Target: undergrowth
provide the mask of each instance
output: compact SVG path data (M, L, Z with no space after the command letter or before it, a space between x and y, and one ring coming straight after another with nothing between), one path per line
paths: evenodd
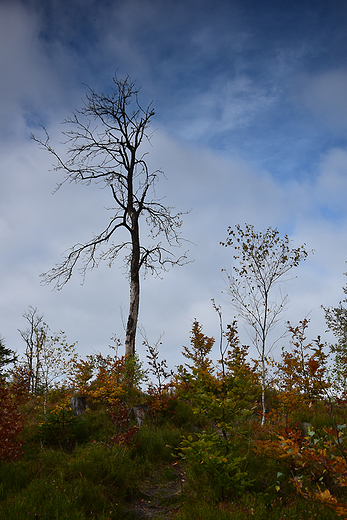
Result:
M185 365L180 366L170 381L166 383L167 372L163 364L155 364L156 372L164 371L156 387L152 382L147 393L142 391L129 379L135 368L125 360L97 355L86 363L76 362L75 388L54 390L42 406L42 398L23 391L19 401L12 385L1 382L6 410L14 412L0 415L0 426L5 425L6 436L0 463L0 517L9 520L28 519L77 520L94 519L105 520L134 519L140 508L152 513L152 517L179 520L288 520L331 520L347 517L347 423L346 400L329 397L325 358L319 345L311 356L294 349L290 356L286 352L274 372L276 377L265 393L267 409L265 424L261 424L259 371L256 364L251 364L247 357L247 348L239 344L235 326L230 327L227 334L228 346L219 365L212 364L210 353L215 340L204 335L199 324L194 321L190 348L184 347ZM88 408L80 415L75 417L69 403L72 392L83 396ZM141 426L137 424L133 406L142 410ZM304 372L304 391L299 385Z

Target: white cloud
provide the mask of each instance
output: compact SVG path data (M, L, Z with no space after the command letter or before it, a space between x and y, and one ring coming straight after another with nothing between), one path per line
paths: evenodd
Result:
M347 186L347 149L333 148L323 155L322 158L319 169L320 173L318 180L318 189L322 198L324 197L328 204L335 206L342 203L345 209Z
M202 136L205 142L218 136L222 139L226 132L248 126L258 117L260 113L269 108L276 102L277 96L275 92L257 84L249 77L243 74L231 79L221 76L202 92L196 92L192 91L189 95L189 104L178 112L172 114L174 121L176 120L176 126L181 126L178 132L185 140L198 142Z

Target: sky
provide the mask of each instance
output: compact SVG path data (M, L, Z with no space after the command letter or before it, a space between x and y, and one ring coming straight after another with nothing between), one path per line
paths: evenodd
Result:
M149 276L141 284L140 326L152 344L162 336L161 354L172 368L182 362L181 347L188 344L193 319L200 321L205 334L219 338L219 319L211 304L212 297L222 307L224 323L230 322L235 314L226 295L222 270L233 266L233 250L219 245L226 238L228 226L251 224L260 232L271 226L288 235L296 247L304 244L313 253L294 273L285 288L291 300L275 333L281 335L288 319L294 324L306 317L310 318L309 340L320 334L325 341L333 340L326 333L323 307L336 306L343 297L347 255L347 7L344 1L186 0L0 0L0 244L0 332L8 348L22 353L25 347L18 330L27 328L23 315L30 305L39 309L53 333L63 330L82 356L96 352L107 354L114 334L124 342L124 322L128 311L129 289L121 259L110 269L106 264L87 274L84 285L78 271L60 292L41 284L40 275L62 261L65 250L101 231L110 217L105 208L112 204L111 194L97 186L67 184L52 195L63 174L52 170L53 158L29 138L31 133L42 139L42 125L47 129L53 146L64 156L62 122L81 106L88 86L101 93L110 90L115 72L121 79L128 75L140 88L140 103L146 107L152 100L155 111L152 128L154 132L147 156L149 167L166 172L158 185L158 194L179 211L187 211L181 233L188 242L190 264L173 268L160 279ZM146 358L140 334L136 344L140 359ZM250 342L241 320L240 331L242 342Z

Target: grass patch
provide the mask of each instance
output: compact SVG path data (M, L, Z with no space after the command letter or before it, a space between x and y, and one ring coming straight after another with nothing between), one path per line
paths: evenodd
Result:
M227 502L214 503L208 496L203 496L199 498L190 496L184 501L179 511L172 516L176 520L190 520L194 519L205 520L243 520L247 519L258 520L310 520L314 519L319 520L334 520L339 518L335 513L320 505L314 503L310 504L306 500L300 499L286 503L277 498L269 501L267 495L257 495L247 494L237 499L230 498Z
M72 454L68 454L62 450L43 450L39 453L34 465L30 467L28 463L20 462L1 466L0 471L1 477L7 476L2 482L1 490L0 517L8 519L29 518L42 518L57 519L74 518L78 519L91 518L118 518L127 517L122 513L125 502L135 490L141 476L141 468L131 460L130 453L123 448L118 448L111 451L97 443L86 446L80 447Z

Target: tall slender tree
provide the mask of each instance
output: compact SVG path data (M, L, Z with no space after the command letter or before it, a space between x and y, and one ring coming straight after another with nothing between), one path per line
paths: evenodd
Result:
M278 322L280 314L283 312L289 297L280 290L276 292L275 287L286 281L288 272L299 265L308 255L305 244L297 248L291 248L291 241L287 235L282 238L277 230L270 227L263 232L257 232L252 225L245 224L244 228L237 224L235 229L228 227L228 236L225 242L220 243L224 246L232 246L235 252L234 257L236 262L231 271L227 272L227 291L230 297L232 305L238 313L246 322L250 326L253 342L259 354L261 372L262 406L262 423L264 423L266 414L265 399L267 358L272 345L268 345L268 336Z
M25 363L29 381L29 391L34 394L36 394L40 391L42 383L41 378L41 354L43 345L45 340L44 323L43 315L39 313L38 309L31 306L29 306L28 310L23 314L23 318L27 321L28 327L24 330L17 329L26 345L25 352L26 363Z
M69 251L63 262L42 275L45 283L55 282L56 289L61 289L71 277L75 267L79 263L81 272L84 278L87 270L97 267L101 260L105 260L111 265L122 251L128 251L125 257L130 287L130 300L126 331L125 348L126 354L134 355L139 311L140 293L140 270L157 274L175 264L181 265L185 263L186 253L176 258L172 253L171 246L180 245L180 236L179 229L182 223L182 213L175 213L172 207L165 206L162 201L156 197L155 186L162 170L151 171L147 165L145 144L150 142L149 126L155 113L151 104L143 109L138 100L139 89L128 77L121 81L115 76L113 80L114 85L110 92L99 94L90 88L81 110L75 112L64 122L70 129L62 133L66 136L67 153L66 158L62 157L51 147L47 130L45 140L41 140L33 136L31 137L56 158L55 170L63 170L64 180L57 185L58 190L65 181L89 185L95 182L109 189L113 199L112 216L103 230L85 243L74 245ZM147 226L148 239L146 244L140 231L140 222ZM128 240L123 241L124 234L117 233L123 229L128 233ZM101 248L107 244L106 250Z

